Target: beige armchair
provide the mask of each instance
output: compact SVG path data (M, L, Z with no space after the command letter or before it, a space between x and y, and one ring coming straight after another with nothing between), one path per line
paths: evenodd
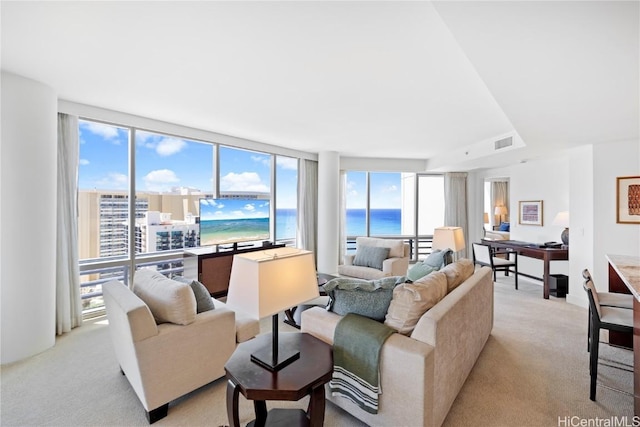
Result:
M177 305L194 311L186 317L188 324L157 323L148 304L120 281L112 281L102 285L112 342L121 371L126 377L143 405L150 424L167 415L169 402L225 375L224 366L235 349L237 339L249 339L259 332L259 323L255 321L236 321L236 313L214 299L215 309L196 314L196 302L192 294ZM136 272L136 287L139 273Z
M410 246L402 240L365 237L356 237L356 254L348 254L344 256L343 264L338 266L338 273L342 276L347 276L369 280L392 276L403 276L407 274L409 264ZM388 255L382 261L379 257L381 253L375 249L371 250L371 248L389 249Z

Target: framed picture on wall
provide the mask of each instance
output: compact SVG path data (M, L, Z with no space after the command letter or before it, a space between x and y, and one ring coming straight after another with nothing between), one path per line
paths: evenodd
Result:
M617 195L616 222L623 224L640 224L640 176L628 176L626 177L617 177Z
M543 201L539 200L540 201L519 201L519 224L526 225L532 225L543 226Z

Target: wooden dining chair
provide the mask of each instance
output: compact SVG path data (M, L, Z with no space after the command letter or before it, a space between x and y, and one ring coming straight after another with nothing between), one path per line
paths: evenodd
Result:
M508 276L511 268L514 267L515 285L515 289L518 290L518 271L517 252L513 251L495 252L491 247L491 246L479 243L473 243L473 260L474 264L490 267L493 271L494 281L496 281L496 271L504 271L506 276ZM503 255L506 254L507 258L500 257L495 255ZM513 260L510 257L511 255L515 256Z
M600 305L599 295L595 288L593 281L586 270L582 272L585 279L583 286L588 295L590 312L589 322L590 326L589 346L590 354L590 400L596 401L596 391L597 379L600 329L605 329L625 333L633 334L633 311L627 309L615 307L605 307Z

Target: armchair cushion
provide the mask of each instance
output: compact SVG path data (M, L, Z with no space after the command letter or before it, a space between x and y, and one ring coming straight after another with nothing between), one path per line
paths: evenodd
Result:
M397 283L404 281L404 278L391 277L375 280L366 280L343 277L339 277L331 280L324 285L324 289L330 297L329 310L340 315L345 315L348 313L358 314L379 321L383 321L388 310L393 294L393 290Z
M195 321L196 315L196 299L190 286L167 278L163 275L154 271L146 269L142 269L135 272L134 279L134 293L143 301L147 304L157 323L172 323L182 325L187 325Z
M379 270L383 270L383 261L389 257L390 249L385 247L361 246L357 248L355 259L354 258L353 265L359 266L375 268Z

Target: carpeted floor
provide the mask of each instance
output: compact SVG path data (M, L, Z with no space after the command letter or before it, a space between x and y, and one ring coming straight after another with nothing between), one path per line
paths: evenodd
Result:
M564 299L543 300L541 285L521 279L519 291L514 290L512 279L499 276L495 288L495 322L492 334L445 421L444 426L545 426L574 425L582 419L626 419L631 426L634 400L631 396L598 386L597 403L589 400L588 354L586 350L586 309L567 304ZM0 425L6 426L147 426L142 407L115 360L105 321L89 322L57 340L55 347L37 356L1 367ZM168 416L154 425L160 426L222 426L228 424L225 402L226 380L220 379L170 404ZM633 391L632 373L601 366L599 378L605 385ZM364 424L328 402L325 417L326 426L360 426ZM632 364L632 352L602 344L601 356ZM253 404L240 397L240 415L243 426L253 418ZM268 407L306 407L306 398L298 402L268 402ZM270 318L262 323L263 332L270 330ZM283 323L280 331L296 331ZM571 289L580 289L578 284L571 283Z

